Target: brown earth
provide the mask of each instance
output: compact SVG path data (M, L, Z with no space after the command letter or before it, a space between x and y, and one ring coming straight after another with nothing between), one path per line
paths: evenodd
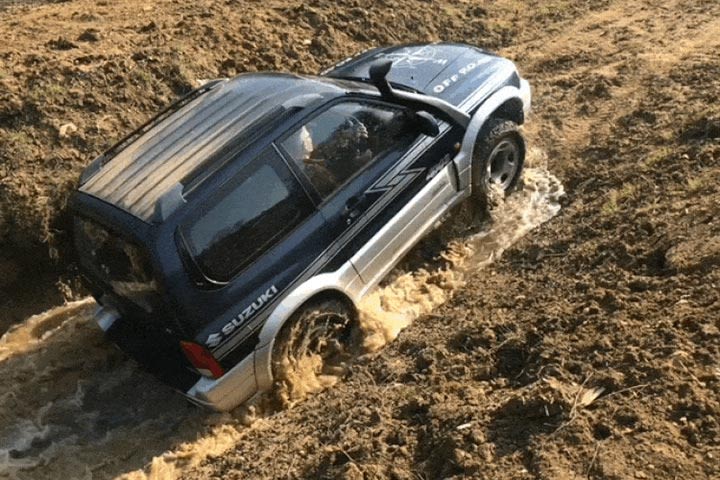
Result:
M461 40L487 46L513 59L534 87L534 115L526 128L530 143L548 153L548 168L562 180L568 197L557 217L523 238L490 267L474 274L449 302L417 320L381 353L360 360L343 383L241 431L226 449L182 474L187 478L499 478L720 479L720 108L720 4L716 0L622 1L551 0L532 8L516 0L477 3L468 1L296 2L204 1L115 2L78 0L49 5L9 6L0 17L0 199L0 328L53 302L54 295L46 292L38 303L30 293L68 263L64 202L83 165L125 132L202 79L263 68L313 72L353 52L372 45L420 40ZM25 350L0 362L20 370ZM197 420L193 415L183 428L192 430Z

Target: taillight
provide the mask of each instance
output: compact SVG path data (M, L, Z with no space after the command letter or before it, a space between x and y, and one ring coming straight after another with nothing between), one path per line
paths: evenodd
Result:
M202 375L217 379L224 374L224 370L208 349L194 342L181 341L180 345L183 351L190 362Z

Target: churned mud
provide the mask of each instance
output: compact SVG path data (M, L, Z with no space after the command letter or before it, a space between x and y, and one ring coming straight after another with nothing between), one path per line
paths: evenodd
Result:
M392 272L381 287L370 293L359 305L361 326L365 332L365 348L370 351L376 351L392 340L418 317L428 314L450 299L455 291L464 287L468 276L489 264L529 231L553 217L560 209L560 201L565 191L559 180L546 170L543 151L531 150L528 156L526 169L523 174L522 189L504 199L501 193L495 195L495 204L490 212L492 219L481 227L470 227L467 217L459 214L448 219L442 227L429 238L440 237L442 248L437 254L439 261L416 265L408 272L401 267ZM416 250L431 248L422 244ZM407 256L412 257L417 252L412 252Z
M106 342L92 318L95 305L90 299L64 305L33 317L6 333L0 341L0 477L21 478L74 478L111 477L127 470L127 463L147 461L154 454L159 455L185 436L194 440L198 429L202 429L205 413L188 406L182 398L136 368L133 364Z
M124 475L128 478L177 478L183 470L197 465L209 455L218 454L233 446L251 415L247 409L238 409L233 416L214 414L192 406L183 397L144 372L106 341L92 316L96 304L90 299L69 303L28 319L24 324L13 327L0 340L0 478L37 479L79 478L111 478ZM147 465L147 473L140 468Z
M720 478L720 121L720 3L713 0L558 0L538 2L449 0L430 3L410 0L278 2L172 0L108 2L99 0L27 1L0 1L0 298L0 448L0 478L268 478L701 479ZM376 45L441 39L477 43L512 58L533 85L534 113L525 128L537 162L528 170L523 190L495 208L495 224L472 233L448 225L430 235L363 305L369 352L348 368L343 380L285 409L271 410L260 401L225 416L202 412L141 371L104 340L90 319L91 302L61 303L82 296L73 279L65 203L81 169L90 159L163 106L204 79L266 68L313 73L357 51Z

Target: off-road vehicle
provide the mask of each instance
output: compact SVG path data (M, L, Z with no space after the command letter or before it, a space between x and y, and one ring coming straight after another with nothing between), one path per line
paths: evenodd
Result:
M233 408L255 393L272 388L277 352L294 349L290 328L307 332L302 346L328 358L336 345L349 340L347 323L356 317L355 306L450 209L469 197L481 202L491 182L506 190L515 187L522 169L526 145L518 129L530 107L530 88L510 61L469 45L438 43L375 48L343 61L318 76L258 72L212 81L186 95L96 159L85 170L71 202L75 225L75 240L82 275L98 303L97 320L108 336L132 357L195 402L221 411Z

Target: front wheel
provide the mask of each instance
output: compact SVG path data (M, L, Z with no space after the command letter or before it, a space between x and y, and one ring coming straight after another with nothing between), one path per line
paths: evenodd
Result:
M494 185L506 193L513 190L517 185L521 175L525 157L525 142L517 124L511 121L502 119L490 119L482 129L475 144L472 167L472 186L475 197L485 202L489 191Z

